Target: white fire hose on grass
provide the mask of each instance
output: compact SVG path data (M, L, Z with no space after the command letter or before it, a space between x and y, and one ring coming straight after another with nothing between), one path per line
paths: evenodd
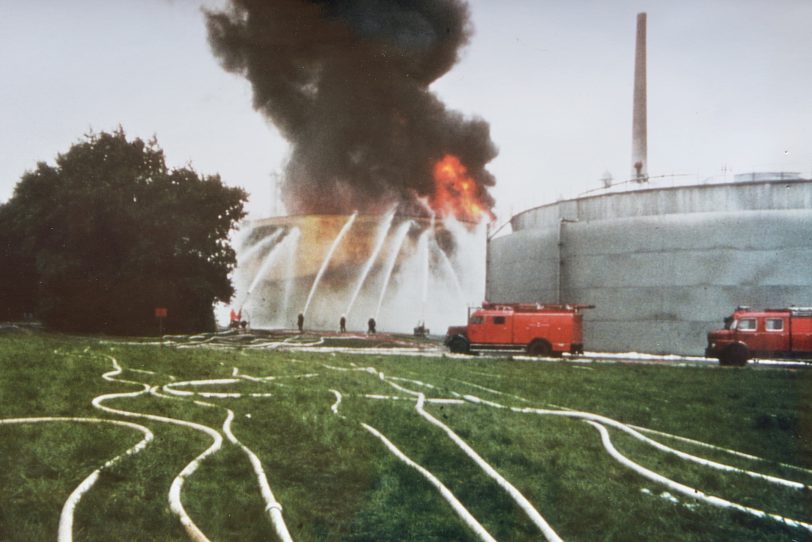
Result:
M33 418L13 418L0 420L0 425L26 424L58 422L66 422L100 424L108 424L126 427L139 431L143 434L144 438L121 454L107 461L88 475L72 492L64 504L60 514L58 533L58 542L72 542L72 537L75 509L82 497L97 481L102 471L109 468L119 462L122 458L136 454L145 448L154 438L153 433L146 427L142 425L124 421L95 418L69 417L35 417Z

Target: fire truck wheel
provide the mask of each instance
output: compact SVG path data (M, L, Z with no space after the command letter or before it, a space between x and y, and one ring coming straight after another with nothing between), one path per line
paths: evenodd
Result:
M527 350L528 354L535 356L550 356L552 350L550 344L546 341L542 339L536 339L528 345Z
M737 366L746 366L749 355L749 351L745 345L738 343L734 343L725 349L720 358L720 365Z
M450 342L449 347L450 351L454 353L469 353L469 344L464 338L460 337L456 337Z

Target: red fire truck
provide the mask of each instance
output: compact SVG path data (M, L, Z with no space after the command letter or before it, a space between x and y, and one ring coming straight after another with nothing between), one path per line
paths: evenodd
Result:
M557 356L564 352L575 353L583 353L582 309L595 307L591 305L507 304L483 303L482 307L469 309L468 326L450 326L445 339L445 343L453 353L467 353L474 350L500 350L525 351L532 355Z
M812 359L812 307L795 307L757 311L753 310L749 307L739 306L733 314L725 319L725 328L708 332L707 340L706 357L718 358L721 365L744 366L751 357L802 358Z

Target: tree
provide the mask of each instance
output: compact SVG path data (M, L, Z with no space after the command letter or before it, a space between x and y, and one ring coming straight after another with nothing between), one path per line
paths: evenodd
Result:
M0 282L0 304L11 313L33 312L48 326L59 330L129 334L156 332L155 307L168 308L167 331L207 330L214 327L213 302L229 300L234 293L228 275L236 263L235 254L228 242L228 233L244 215L243 205L247 197L242 189L225 187L218 176L200 176L190 167L168 170L163 153L156 141L128 140L121 128L112 133L91 134L57 157L55 166L40 162L34 171L24 173L11 199L0 208Z

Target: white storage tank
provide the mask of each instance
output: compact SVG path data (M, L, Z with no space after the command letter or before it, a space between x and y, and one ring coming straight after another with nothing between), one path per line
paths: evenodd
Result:
M609 193L557 202L520 213L511 219L512 233L489 240L485 297L492 302L554 302L596 304L596 308L585 313L585 348L592 351L671 353L703 355L707 331L721 325L722 319L738 305L769 307L812 304L812 182L792 173L759 173L737 176L732 183L655 188Z

